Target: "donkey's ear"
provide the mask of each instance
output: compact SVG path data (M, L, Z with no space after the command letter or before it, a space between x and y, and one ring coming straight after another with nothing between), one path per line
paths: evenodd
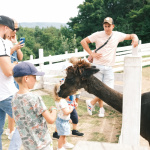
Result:
M87 78L96 73L100 70L98 69L94 66L93 66L89 68L86 68L82 74L82 76L84 79Z

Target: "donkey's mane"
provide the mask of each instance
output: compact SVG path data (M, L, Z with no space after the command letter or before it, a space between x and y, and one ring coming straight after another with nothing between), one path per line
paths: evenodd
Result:
M67 76L69 73L73 73L77 75L77 74L80 75L84 72L85 68L90 68L91 66L91 64L90 63L85 61L86 60L82 60L80 59L77 64L72 67L73 66L69 66L66 70L67 70Z

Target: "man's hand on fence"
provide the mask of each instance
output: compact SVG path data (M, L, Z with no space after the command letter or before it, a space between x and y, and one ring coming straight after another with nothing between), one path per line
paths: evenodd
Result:
M139 46L138 45L139 40L136 34L132 34L132 43L130 43L134 46L133 47Z

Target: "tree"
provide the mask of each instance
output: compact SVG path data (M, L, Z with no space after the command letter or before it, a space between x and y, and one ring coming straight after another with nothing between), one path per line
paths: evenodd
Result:
M150 31L150 12L149 14L150 10L150 4L147 5L143 5L145 6L138 11L136 11L132 10L128 15L130 23L133 29L133 32L137 34L138 35L141 40L142 38L142 42L145 43L150 41L149 39Z
M114 30L115 30L129 34L130 33L135 33L139 35L144 41L146 40L144 36L141 36L145 34L145 30L137 32L137 29L134 27L138 27L142 26L146 27L147 34L149 33L149 27L146 26L150 23L148 18L146 21L144 16L149 17L149 12L144 9L147 9L143 7L148 7L149 3L149 0L98 0L84 0L86 1L78 6L79 12L77 16L78 17L71 18L69 23L68 21L69 28L73 30L74 34L76 34L78 39L79 37L82 39L91 34L97 31L103 30L102 24L105 17L109 17L108 16L113 18L115 22L115 26ZM120 44L122 46L127 44L128 46L129 42L124 42ZM136 18L132 19L130 18L133 18L132 14L136 15ZM145 20L146 22L147 25L143 25ZM144 17L144 20L139 17ZM142 11L141 13L139 12Z

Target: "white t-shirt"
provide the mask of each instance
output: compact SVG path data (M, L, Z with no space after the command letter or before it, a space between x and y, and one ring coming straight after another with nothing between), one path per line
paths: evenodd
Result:
M70 114L68 115L64 115L63 111L61 110L64 108L70 109L69 108L69 106L66 100L65 99L61 99L58 103L56 100L55 104L57 109L57 116L62 119L65 120L70 120Z
M120 42L124 41L124 40L126 36L126 34L116 31L113 31L112 34L112 36L106 45L99 50L98 49L97 53L101 53L102 55L103 56L99 59L94 58L93 61L93 63L98 64L109 66L113 66L115 62L116 52L117 47L119 43ZM96 45L96 49L103 45L108 39L110 36L105 33L105 31L100 31L96 32L89 36L88 37L91 42L91 43L95 43Z
M11 96L15 94L18 90L15 86L13 76L8 77L4 75L4 74L1 69L1 66L0 69L0 101L2 101ZM2 57L6 56L10 57L10 49L11 45L10 41L7 41L1 38L0 39L0 57Z

